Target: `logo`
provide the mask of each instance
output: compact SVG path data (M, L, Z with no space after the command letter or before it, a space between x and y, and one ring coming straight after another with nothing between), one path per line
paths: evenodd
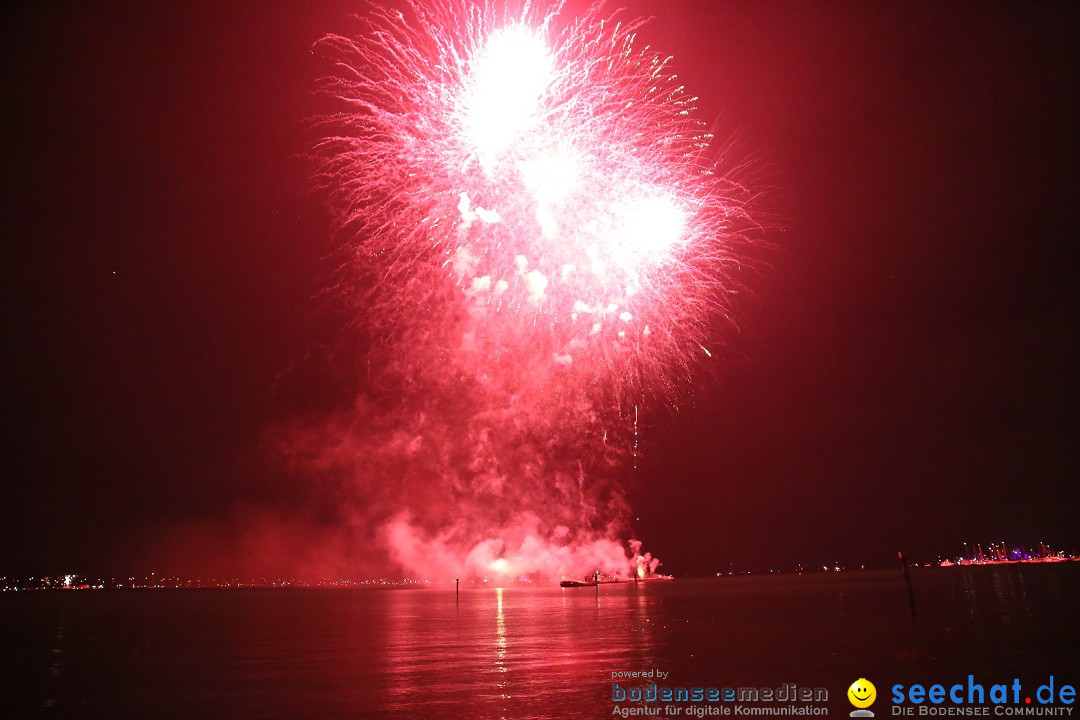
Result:
M876 688L872 683L864 678L861 678L852 683L848 689L847 694L848 699L856 709L850 713L850 717L874 717L874 713L866 709L873 704L876 698Z
M1052 675L1032 693L1030 687L1026 691L1018 677L1012 678L1011 683L1000 683L987 686L975 680L975 676L969 674L966 683L957 683L950 686L914 684L907 686L900 684L892 685L892 716L987 716L991 714L989 706L993 706L992 714L996 716L1022 716L1071 715L1073 707L1058 707L1057 705L1070 706L1075 703L1076 687L1062 683Z

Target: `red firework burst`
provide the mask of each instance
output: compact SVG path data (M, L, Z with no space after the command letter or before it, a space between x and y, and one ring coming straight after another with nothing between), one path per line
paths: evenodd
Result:
M516 386L529 381L551 398L635 400L648 390L670 396L695 360L706 355L708 321L725 310L731 286L725 271L736 263L733 250L752 228L745 189L718 173L710 161L709 136L664 56L634 44L640 21L623 22L598 7L571 18L562 3L512 11L498 4L442 0L410 3L405 13L376 7L368 12L358 37L328 36L317 46L336 60L336 73L322 81L322 89L342 104L342 111L322 120L327 136L317 145L317 178L331 198L337 222L354 254L352 290L361 289L367 319L409 357L469 356L482 372L511 375Z

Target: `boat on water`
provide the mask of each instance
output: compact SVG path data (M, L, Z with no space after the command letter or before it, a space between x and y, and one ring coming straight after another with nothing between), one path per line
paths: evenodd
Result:
M624 579L608 578L604 579L596 578L592 578L583 581L575 580L564 580L560 582L560 586L564 588L573 587L591 587L606 584L621 584L631 582L630 580ZM635 577L632 581L636 583L651 582L658 582L673 581L675 578L669 575L656 575L645 577Z

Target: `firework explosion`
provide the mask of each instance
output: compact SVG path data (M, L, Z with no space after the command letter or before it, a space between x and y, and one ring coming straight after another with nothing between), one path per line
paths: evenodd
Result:
M656 565L632 541L629 556L619 541L628 512L616 478L625 469L637 407L649 397L673 397L708 350L707 324L726 307L725 269L736 265L731 250L750 228L743 188L714 171L708 157L709 138L663 55L635 45L640 22L604 15L598 7L574 15L562 4L511 10L497 4L436 0L409 4L406 12L372 8L358 37L328 36L317 47L337 65L321 87L341 108L319 124L326 137L316 146L316 179L326 192L349 253L337 288L355 307L380 351L373 351L378 385L392 389L393 405L380 410L365 407L306 431L303 443L321 445L319 470L330 468L360 489L383 540L406 570L428 576L568 576L599 570L620 576Z

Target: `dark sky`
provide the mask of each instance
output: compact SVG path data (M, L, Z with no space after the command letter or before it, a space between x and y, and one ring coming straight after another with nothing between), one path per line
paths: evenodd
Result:
M734 137L756 163L784 226L751 261L768 267L747 276L737 324L715 374L679 412L655 412L644 424L645 459L628 483L639 532L675 573L822 561L885 563L899 546L920 557L959 551L961 541L1080 544L1075 522L1080 432L1077 373L1078 297L1073 260L1077 237L1078 13L1071 4L634 1L631 12L656 15L642 39L675 55L676 69L721 137ZM310 90L326 66L310 49L320 34L347 31L353 4L338 1L304 8L300 3L26 3L4 10L2 52L4 151L5 500L0 505L0 572L145 571L144 545L183 523L225 521L236 504L260 497L252 457L266 428L302 411L333 403L340 379L310 370L310 356L340 341L340 322L318 295L333 267L326 210L309 187L302 155L313 139L303 120L320 109Z

